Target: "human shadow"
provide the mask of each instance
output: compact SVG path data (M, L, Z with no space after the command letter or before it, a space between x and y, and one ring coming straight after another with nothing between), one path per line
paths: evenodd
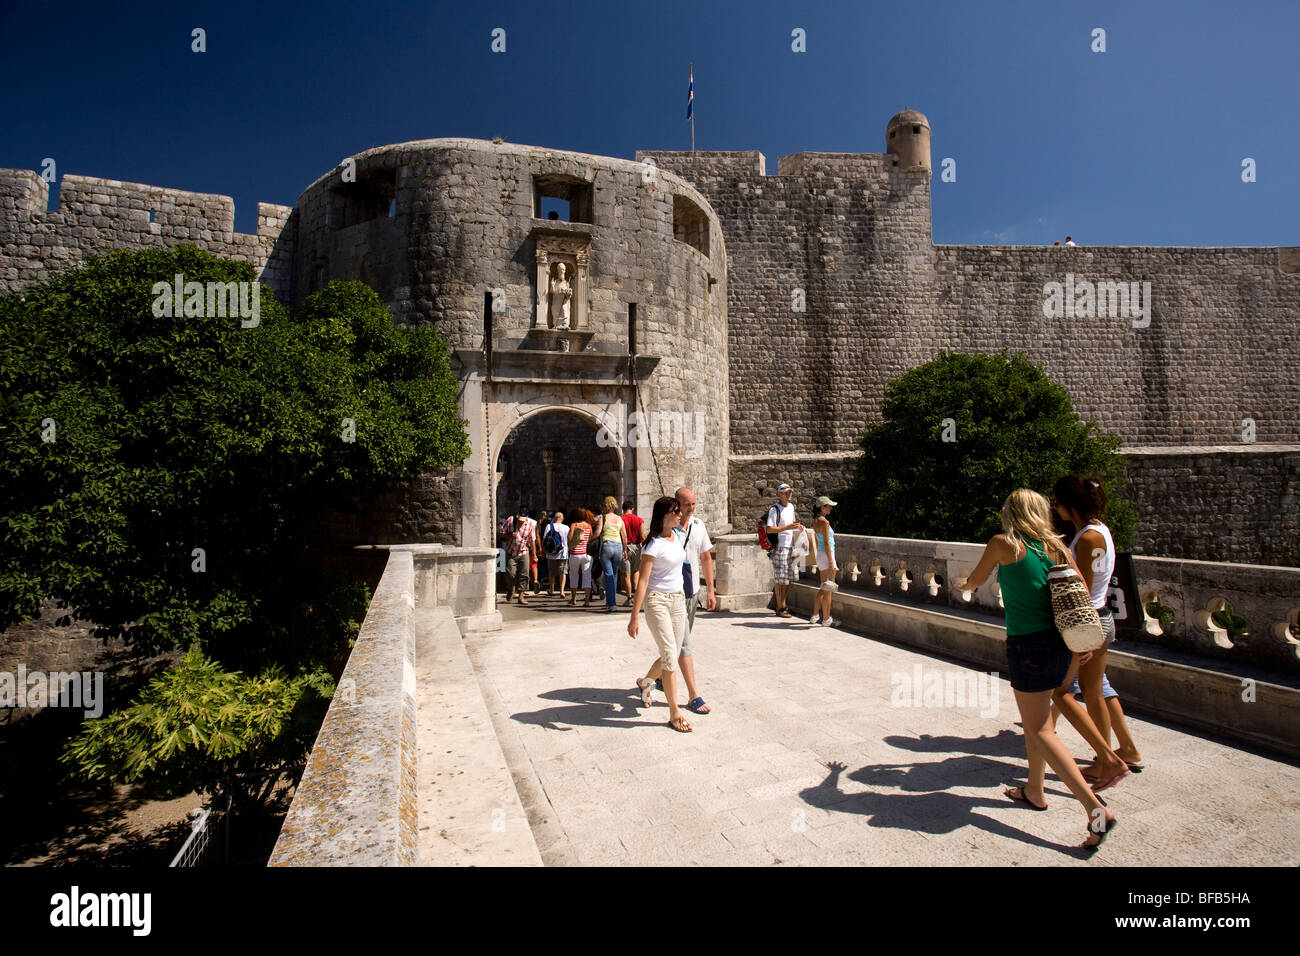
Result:
M512 714L511 719L523 723L541 726L551 730L568 731L577 726L626 728L659 724L663 721L643 719L641 698L637 690L579 687L554 690L538 696L544 699L570 702L566 705Z
M828 762L828 776L819 785L801 790L799 796L811 806L832 811L865 815L871 827L899 829L930 834L947 834L969 825L996 836L1085 858L1091 854L1077 845L1066 845L1049 841L975 812L979 808L1000 809L1012 805L1007 798L982 798L948 793L934 788L932 778L923 785L917 767L881 765L863 767L849 775L849 779L875 786L901 786L914 792L895 794L882 793L871 790L853 793L841 789L839 779L847 768L840 762Z
M894 735L885 737L884 741L894 748L920 753L961 753L993 757L1026 757L1024 735L1013 730L1002 729L994 735L974 738L953 735L935 736L924 734L914 736Z

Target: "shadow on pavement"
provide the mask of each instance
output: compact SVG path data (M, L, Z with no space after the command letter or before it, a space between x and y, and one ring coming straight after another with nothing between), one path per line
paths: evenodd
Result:
M535 711L512 714L511 719L524 723L542 726L554 730L568 730L575 726L632 728L659 724L664 722L656 719L643 719L641 699L639 693L633 689L619 689L580 687L555 690L539 695L543 699L571 702L566 705L547 708ZM666 715L667 711L661 707L661 712Z
M847 767L839 762L827 763L828 776L820 785L803 789L799 795L808 805L828 810L867 816L871 827L892 828L931 834L947 834L969 825L997 836L1085 858L1091 854L1076 845L1065 845L1048 841L975 812L980 807L999 809L1014 805L1006 797L984 798L942 792L947 785L982 786L985 779L990 787L1007 780L1005 765L980 758L960 757L934 764L865 766L849 774L849 779L870 786L898 787L907 793L883 793L870 790L851 794L840 788L839 779ZM945 781L945 768L953 771L964 766L959 772L963 779ZM1085 820L1080 823L1080 844L1085 836ZM928 768L939 767L937 774Z

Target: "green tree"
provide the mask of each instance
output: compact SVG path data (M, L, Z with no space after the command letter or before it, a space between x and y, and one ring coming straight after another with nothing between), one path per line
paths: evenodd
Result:
M0 522L7 544L0 562L0 628L34 616L42 599L56 598L103 637L120 637L141 656L173 648L197 648L177 679L197 676L250 705L273 698L293 709L312 692L325 699L366 602L364 587L335 585L309 570L305 557L318 540L322 517L346 495L364 495L390 481L460 462L469 452L445 344L428 328L398 328L374 292L360 283L330 283L292 316L263 288L257 326L219 315L155 316L155 282L253 282L250 264L224 261L191 247L100 256L25 293L0 297ZM147 736L124 741L121 755L77 749L82 768L141 767L124 753L154 753L156 770L176 760L157 748L167 720L121 724ZM267 744L259 732L223 733L251 753ZM224 742L206 755L235 767ZM100 729L86 737L108 747L113 736Z
M969 355L944 352L938 358L906 373L887 387L882 407L883 422L869 429L860 443L864 452L854 484L842 493L840 510L845 531L896 537L983 542L1001 530L1000 511L1007 494L1021 486L1049 495L1056 479L1071 472L1100 476L1111 499L1106 519L1120 548L1131 543L1136 525L1136 510L1123 497L1125 462L1118 452L1119 438L1102 433L1094 423L1080 421L1065 390L1022 355Z

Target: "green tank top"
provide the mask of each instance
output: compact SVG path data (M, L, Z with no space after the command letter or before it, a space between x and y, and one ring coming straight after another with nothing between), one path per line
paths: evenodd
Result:
M1000 566L998 573L1005 613L1007 636L1028 634L1046 629L1055 625L1047 573L1055 563L1046 556L1043 543L1029 540L1025 556L1015 563Z

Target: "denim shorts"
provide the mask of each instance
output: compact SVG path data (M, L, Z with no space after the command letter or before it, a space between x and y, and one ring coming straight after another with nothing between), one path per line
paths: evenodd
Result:
M1006 650L1012 688L1023 693L1036 693L1054 689L1060 686L1068 673L1072 658L1072 654L1056 627L1052 626L1041 631L1007 637Z

